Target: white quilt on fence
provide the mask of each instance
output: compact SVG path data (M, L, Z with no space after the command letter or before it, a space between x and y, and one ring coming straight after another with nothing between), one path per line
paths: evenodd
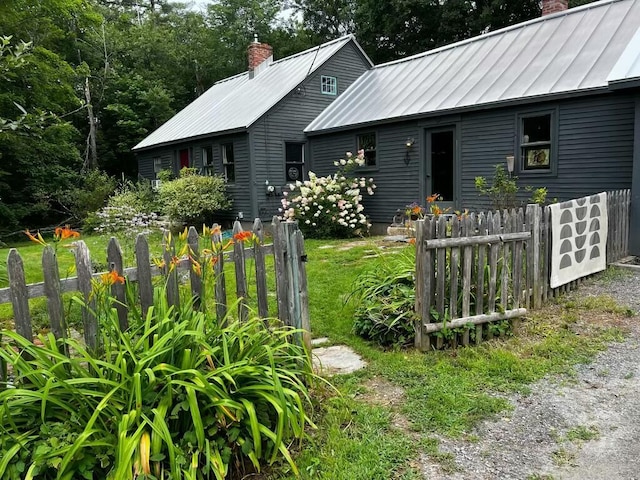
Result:
M606 251L608 224L606 192L594 195L551 205L551 233L552 241L550 287L555 288L582 277L606 269Z

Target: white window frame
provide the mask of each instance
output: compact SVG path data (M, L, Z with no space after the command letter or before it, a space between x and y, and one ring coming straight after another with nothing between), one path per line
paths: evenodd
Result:
M332 76L328 76L322 75L321 78L321 94L326 95L336 96L338 91L337 81L337 77Z
M153 160L153 165L154 177L158 178L157 177L158 173L162 170L162 158L160 157L154 157Z

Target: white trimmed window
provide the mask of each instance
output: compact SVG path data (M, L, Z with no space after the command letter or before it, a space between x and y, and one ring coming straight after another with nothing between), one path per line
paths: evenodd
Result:
M556 155L557 150L556 145L556 115L554 111L525 113L519 115L519 142L518 147L520 159L520 173L530 172L547 173L554 173L557 160Z
M233 143L230 143L221 145L222 151L222 160L225 180L230 183L235 183L235 165Z
M333 95L333 96L337 95L337 77L327 76L322 75L321 78L321 93L327 95Z
M154 176L157 178L158 173L162 170L162 161L161 157L154 157L153 160L153 166Z
M213 150L212 146L207 146L202 148L202 174L206 176L210 176L214 175Z
M376 132L370 132L366 133L357 135L357 151L363 150L365 158L365 166L372 167L377 165L377 147Z

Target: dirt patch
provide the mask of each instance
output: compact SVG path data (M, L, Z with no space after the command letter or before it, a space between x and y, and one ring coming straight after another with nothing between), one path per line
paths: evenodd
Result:
M411 427L411 422L397 410L403 405L406 396L403 388L390 382L382 377L375 376L362 384L365 391L356 397L359 400L370 404L388 408L392 414L391 422L392 426L409 434L413 434Z
M549 377L532 385L529 395L516 394L507 397L514 409L477 426L470 434L470 440L439 437L441 453L453 456L454 471L445 471L437 461L425 455L420 456L421 470L425 480L491 480L496 479L541 480L595 480L610 479L631 480L640 478L640 318L624 314L619 307L609 312L590 310L575 310L566 304L550 306L547 312L578 335L606 327L616 327L628 333L625 342L613 343L589 364L576 367L575 375ZM601 294L612 296L618 304L628 306L627 313L637 312L639 307L640 277L636 275L611 280L603 279L582 286L569 299L569 304L592 301L604 304L609 301Z

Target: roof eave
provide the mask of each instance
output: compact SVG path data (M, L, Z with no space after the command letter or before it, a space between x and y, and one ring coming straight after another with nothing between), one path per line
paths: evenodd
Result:
M505 100L496 102L432 111L381 119L359 123L334 127L318 130L305 131L306 136L314 136L343 131L352 130L385 124L427 118L492 109L520 105L524 105L541 101L551 101L605 93L614 91L616 89L605 86L559 93L540 95L536 96Z
M625 89L636 88L640 87L640 77L636 77L628 79L613 81L609 81L609 89L614 90L620 90Z
M136 146L132 148L132 152L138 153L149 150L178 144L182 143L195 141L207 138L248 132L248 127L240 127L238 128L230 129L222 131L214 132L183 138L141 147Z

